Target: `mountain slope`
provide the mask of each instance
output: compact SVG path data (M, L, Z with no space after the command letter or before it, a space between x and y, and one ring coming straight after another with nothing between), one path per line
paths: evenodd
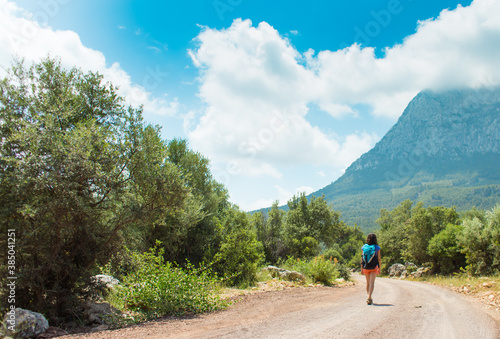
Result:
M444 92L425 91L418 94L409 104L398 121L374 148L355 161L337 181L312 194L316 196L325 195L336 210L340 210L345 220L350 224L356 223L365 231L377 228L375 221L381 208L392 209L405 199L423 202L427 205L457 206L458 211L475 207L489 209L500 202L500 88L486 88L477 90L452 90Z

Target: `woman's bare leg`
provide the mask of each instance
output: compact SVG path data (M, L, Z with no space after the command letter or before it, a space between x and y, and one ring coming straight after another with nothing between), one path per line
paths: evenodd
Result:
M374 288L375 279L377 275L377 274L373 272L366 276L367 278L367 285L369 288L367 286L368 297L370 299L372 299L372 295Z
M366 290L368 295L370 295L370 274L365 274L366 282Z

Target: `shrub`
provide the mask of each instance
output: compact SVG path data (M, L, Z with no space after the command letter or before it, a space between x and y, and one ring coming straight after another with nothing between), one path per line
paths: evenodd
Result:
M214 295L213 290L217 283L217 279L208 268L196 268L188 263L187 267L182 269L169 262L165 262L163 258L163 249L158 250L156 247L145 253L133 255L137 269L125 277L122 286L118 287L114 293L114 298L123 300L123 308L138 313L143 319L150 319L172 314L176 315L200 313L216 310L224 306L218 295Z
M323 252L323 255L325 258L334 259L334 258L341 262L342 262L344 258L343 259L342 250L341 251L340 246L337 244L334 244L334 245Z
M324 256L317 256L310 260L305 260L301 261L300 259L289 258L284 264L284 266L290 269L295 270L303 274L312 280L312 282L318 282L328 286L332 285L334 280L340 277L344 278L346 280L350 280L350 273L344 265L339 264L336 259L325 259Z
M462 224L463 228L461 233L456 236L463 253L466 255L467 267L468 272L473 275L478 275L493 274L500 271L500 205L487 212L484 221L476 217L471 220L464 220Z
M432 238L429 243L428 250L427 250L432 259L432 266L434 271L444 274L449 274L453 272L458 272L463 267L465 267L466 261L465 255L461 253L461 249L458 244L457 237L462 231L462 225L447 224L446 228Z
M255 232L251 228L249 224L249 219L246 213L239 210L235 205L226 210L226 215L223 221L219 225L218 230L221 235L221 239L218 251L213 258L213 264L214 270L221 276L225 276L225 284L236 286L249 286L256 282L256 275L257 267L263 257L263 253L262 244L257 239Z

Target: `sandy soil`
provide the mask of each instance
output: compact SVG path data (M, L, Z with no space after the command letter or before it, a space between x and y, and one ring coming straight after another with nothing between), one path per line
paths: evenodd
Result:
M433 285L400 280L377 278L374 296L374 305L369 306L365 304L364 277L354 276L359 283L354 286L339 288L318 287L259 293L244 296L241 301L223 311L197 316L182 318L167 318L122 329L82 335L65 336L60 338L252 338L454 338L500 338L500 316L498 311L490 310L483 304L473 299Z

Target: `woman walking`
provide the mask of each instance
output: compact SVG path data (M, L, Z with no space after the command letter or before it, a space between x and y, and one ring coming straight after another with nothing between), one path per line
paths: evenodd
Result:
M362 248L363 255L362 256L361 271L365 276L367 285L366 286L366 290L368 295L367 304L372 306L373 302L372 295L374 289L374 285L376 276L380 274L381 260L380 247L377 243L377 239L375 233L370 233L367 237L366 244Z

